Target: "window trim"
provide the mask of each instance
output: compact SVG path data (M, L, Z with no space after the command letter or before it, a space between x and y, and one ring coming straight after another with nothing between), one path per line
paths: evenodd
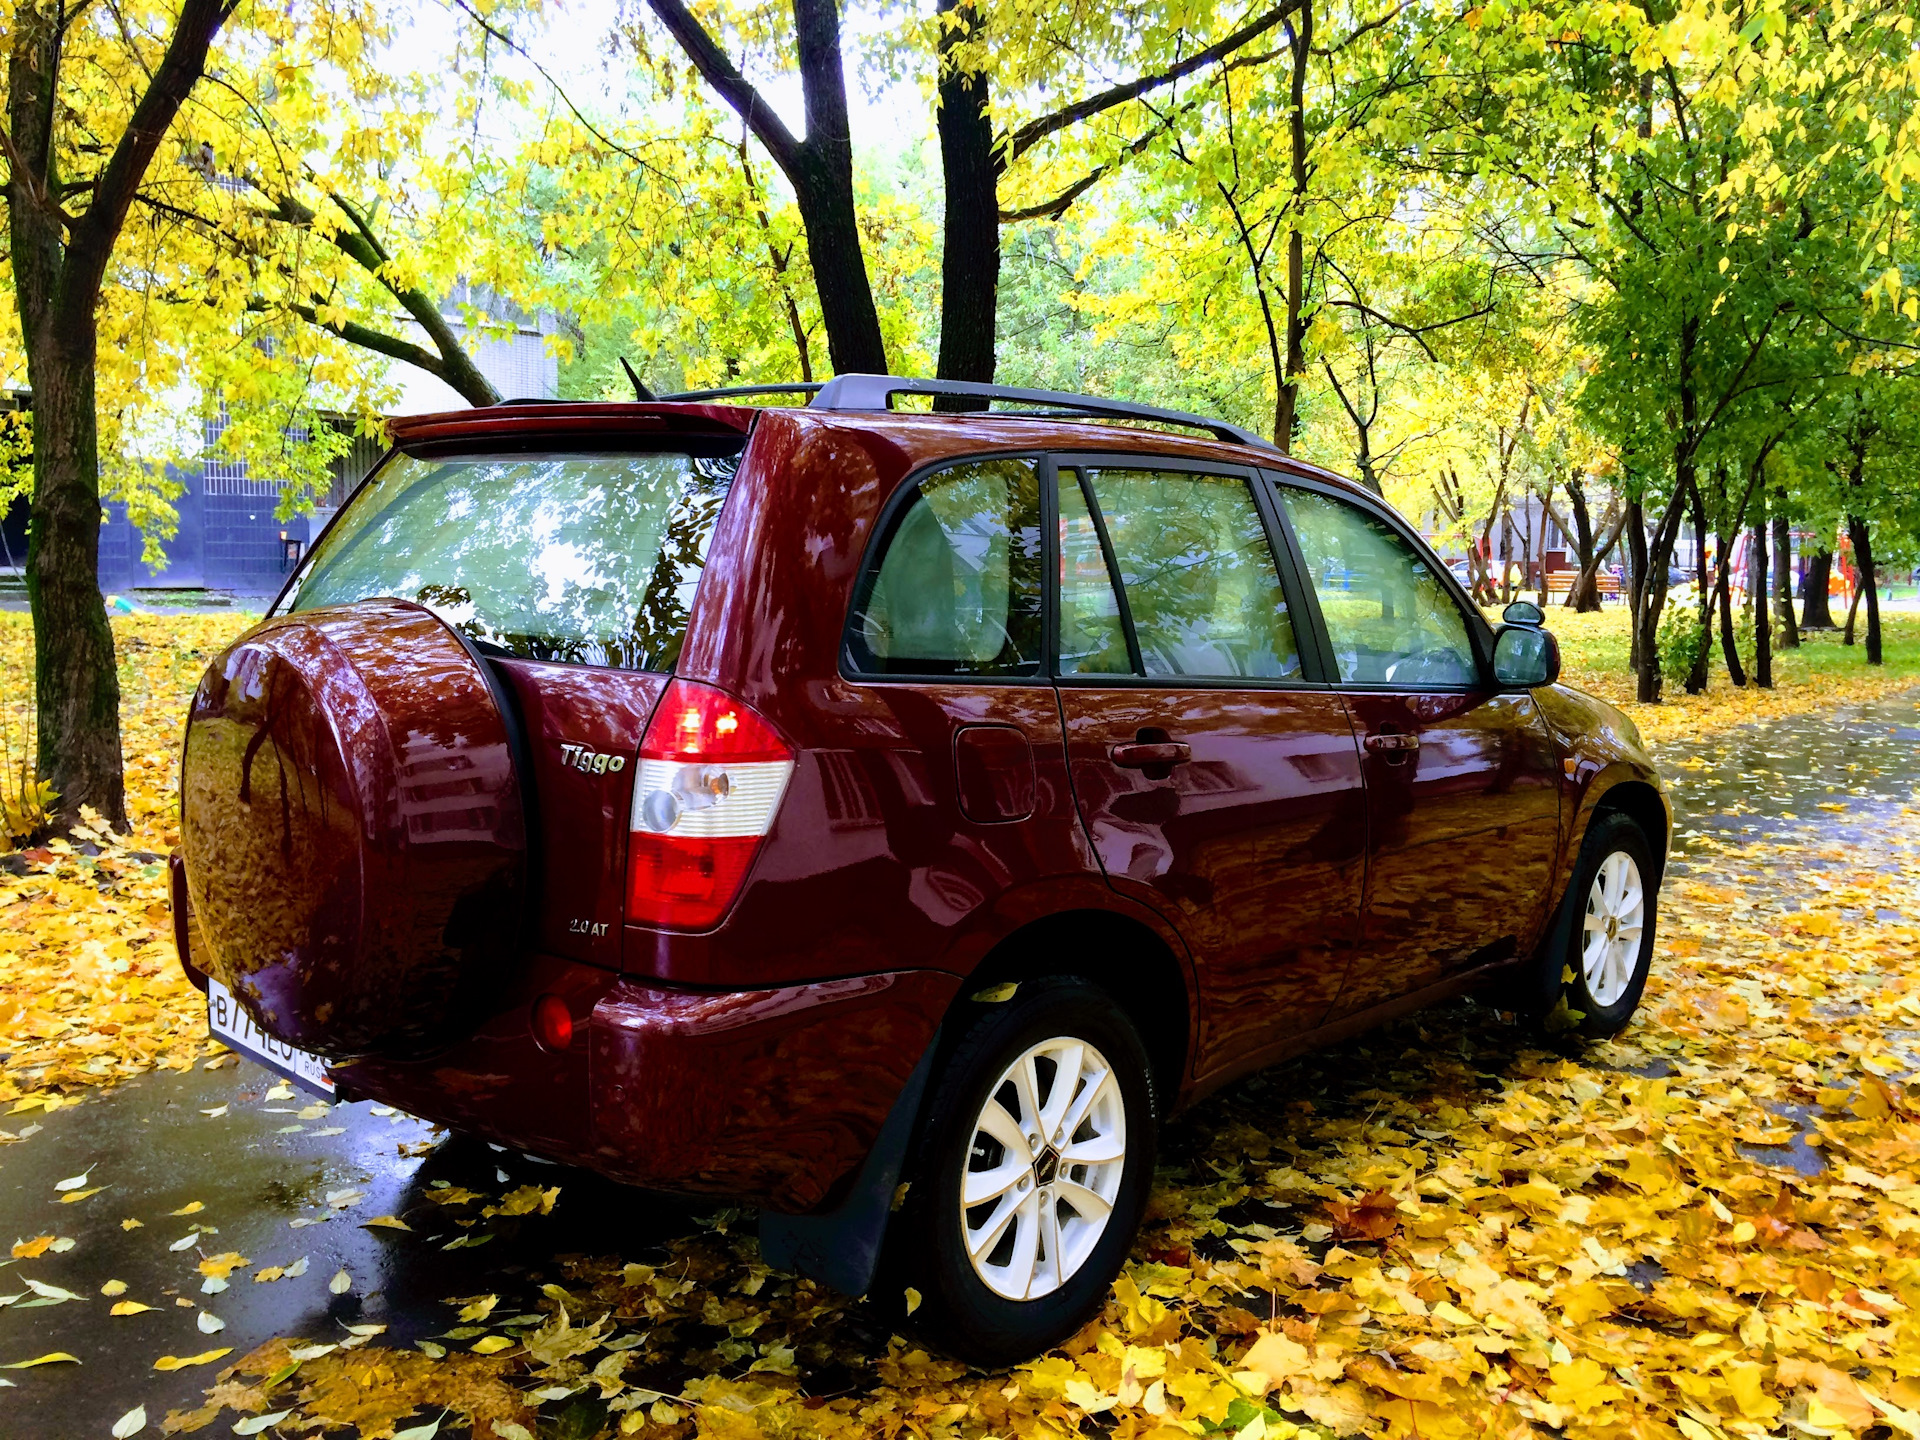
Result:
M1058 564L1050 526L1052 495L1050 458L1044 451L1031 448L1012 448L941 457L912 469L902 476L879 508L846 597L845 615L837 648L836 669L841 678L856 683L940 685L1051 686L1053 662L1052 587L1046 581L1047 571ZM901 513L912 504L923 479L949 469L994 460L1031 460L1039 489L1042 576L1041 595L1042 642L1038 669L1031 675L969 675L868 671L856 665L851 639L862 588L889 544Z
M1320 652L1326 640L1318 625L1318 610L1307 611L1302 603L1311 592L1298 568L1290 533L1276 533L1276 504L1263 481L1266 473L1257 465L1162 455L1151 452L1057 451L1049 455L1055 474L1071 469L1079 480L1100 534L1111 581L1120 600L1122 622L1130 657L1140 672L1132 675L1062 675L1055 662L1051 676L1056 687L1311 691L1327 691L1337 671ZM1298 677L1242 677L1154 676L1145 674L1130 605L1088 471L1102 468L1159 471L1232 477L1246 481L1286 602L1302 671ZM1057 556L1049 567L1048 590L1058 595L1059 572ZM1049 535L1057 545L1057 519ZM1050 631L1049 646L1057 646L1057 634Z
M1083 467L1054 465L1056 514L1058 509L1059 475L1071 474L1094 529L1116 605L1131 668L1130 676L1144 677L1145 669L1133 623L1130 601L1125 589L1103 513ZM1084 678L1084 672L1075 672L1073 676L1066 676L1060 670L1058 654L1058 623L1052 634L1054 650L1052 673L1061 680ZM1058 596L1061 589L1061 567L1057 558L1049 573L1052 591ZM1056 546L1059 538L1059 522L1056 518L1054 533ZM1056 612L1061 604L1056 600Z
M1307 594L1311 617L1330 687L1360 693L1476 694L1491 688L1491 628L1431 547L1404 519L1378 499L1292 472L1263 467L1260 472L1277 515L1287 532L1287 542ZM1329 629L1280 489L1289 486L1349 505L1378 519L1410 546L1439 580L1440 587L1463 615L1479 678L1474 683L1452 685L1430 684L1416 686L1389 682L1350 681L1341 679Z

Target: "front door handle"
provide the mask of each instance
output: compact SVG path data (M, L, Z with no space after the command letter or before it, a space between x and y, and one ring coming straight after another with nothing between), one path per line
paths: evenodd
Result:
M1421 741L1417 734L1398 732L1378 732L1369 734L1364 739L1364 745L1369 752L1385 754L1390 763L1396 763L1419 750Z
M1191 759L1191 747L1184 742L1168 741L1138 741L1112 745L1109 751L1110 758L1115 765L1125 768L1141 769L1164 768L1186 763Z

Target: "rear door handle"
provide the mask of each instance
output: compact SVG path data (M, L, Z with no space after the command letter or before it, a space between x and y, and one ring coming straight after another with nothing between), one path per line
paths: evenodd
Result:
M1364 740L1365 748L1371 752L1393 755L1417 752L1420 747L1420 739L1417 734L1393 732L1367 734Z
M1115 765L1126 768L1145 769L1170 766L1187 763L1191 757L1191 747L1184 742L1157 741L1153 742L1130 742L1113 745L1109 749L1110 758Z

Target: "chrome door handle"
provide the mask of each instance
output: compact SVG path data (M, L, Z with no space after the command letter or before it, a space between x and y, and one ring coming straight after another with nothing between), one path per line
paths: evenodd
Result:
M1378 753L1384 752L1390 755L1404 754L1419 751L1421 741L1417 734L1393 732L1367 734L1363 742L1368 751Z
M1110 746L1109 757L1115 765L1126 768L1146 769L1154 767L1164 767L1187 763L1191 757L1190 745L1182 742L1164 741L1160 742L1129 742Z

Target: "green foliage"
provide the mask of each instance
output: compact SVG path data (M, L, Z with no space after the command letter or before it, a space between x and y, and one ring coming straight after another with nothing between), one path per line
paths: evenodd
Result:
M1701 611L1697 593L1690 587L1670 592L1659 624L1656 641L1662 674L1671 685L1684 682L1696 663L1708 635L1701 622Z

